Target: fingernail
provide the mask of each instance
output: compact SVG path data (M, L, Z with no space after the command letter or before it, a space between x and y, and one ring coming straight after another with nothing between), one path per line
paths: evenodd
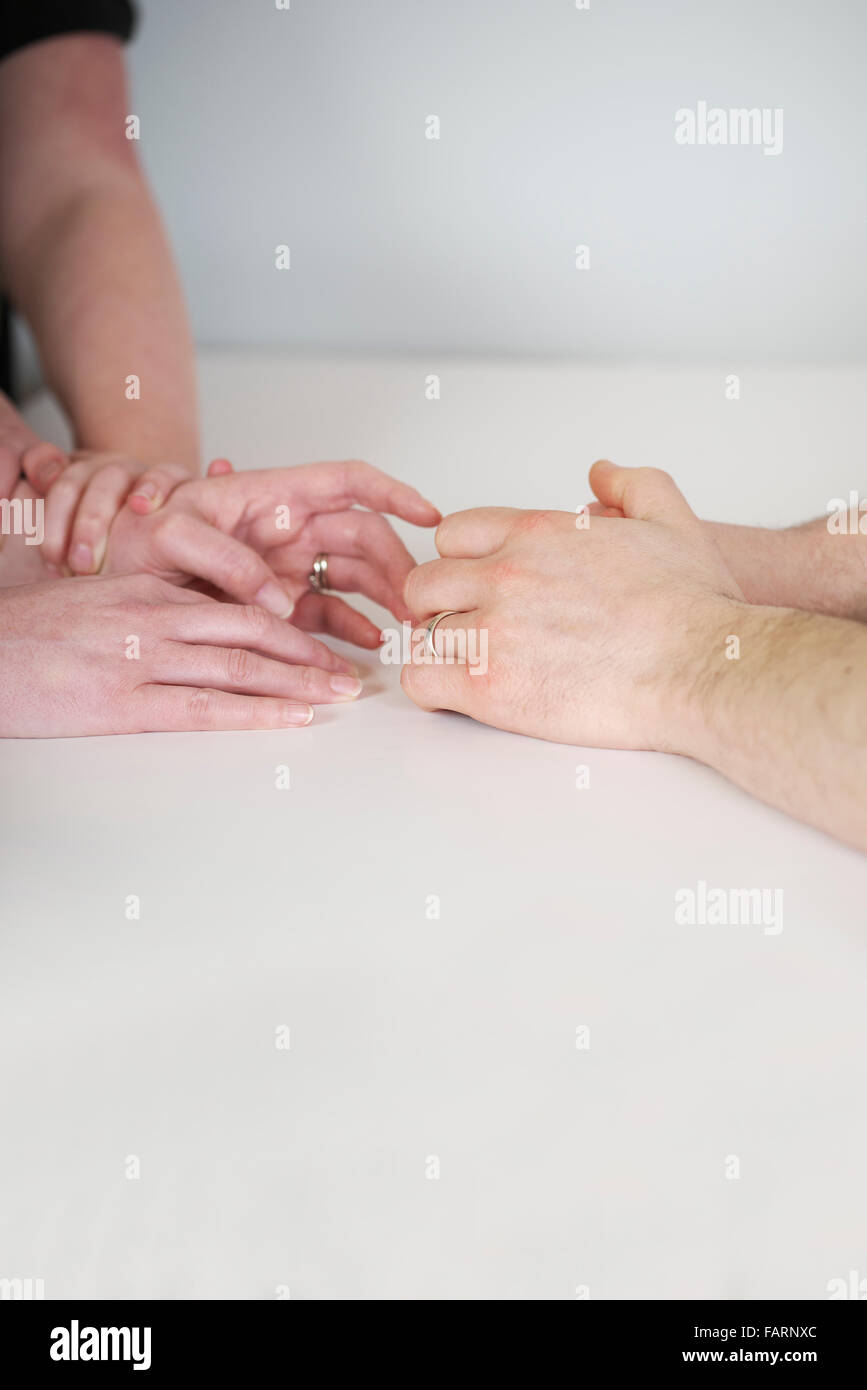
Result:
M103 538L96 547L93 560L94 568L94 572L99 573L102 567L105 556L107 543L107 538Z
M329 682L331 690L336 694L351 698L357 697L362 689L362 682L354 676L333 675Z
M40 491L47 491L50 485L62 470L62 464L56 460L45 462L41 468L37 470L37 485Z
M68 560L71 569L78 573L89 574L95 569L93 551L89 545L82 543L77 543L71 549Z
M312 721L314 712L312 707L308 705L285 706L282 714L283 722L289 725L304 725L308 724Z
M294 609L294 604L275 581L269 580L261 588L255 596L254 602L279 618L286 619L291 615Z
M161 495L156 485L151 482L146 482L135 488L131 495L134 497L139 497L149 502L155 502Z

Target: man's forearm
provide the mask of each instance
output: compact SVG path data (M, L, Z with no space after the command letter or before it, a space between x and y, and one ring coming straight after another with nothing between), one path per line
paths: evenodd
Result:
M172 460L197 472L199 464L193 347L179 282L157 210L123 125L129 110L121 46L104 36L76 34L35 44L6 60L0 75L0 166L4 191L0 220L0 259L5 287L35 334L47 379L69 415L78 447L128 453L147 463Z
M825 517L801 526L779 530L706 522L749 603L795 608L867 622L867 536L859 534L831 534Z
M690 694L690 730L686 752L710 765L759 798L867 852L867 630L859 623L785 608L761 608L732 602L709 616L707 632L713 652L738 651L732 660L718 654L695 683Z

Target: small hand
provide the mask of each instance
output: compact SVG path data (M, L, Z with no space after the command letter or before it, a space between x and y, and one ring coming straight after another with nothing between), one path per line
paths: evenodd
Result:
M61 449L40 439L5 395L0 392L0 498L11 498L23 472L41 494L68 462L68 457ZM39 480L45 481L45 487L41 486Z
M46 493L44 557L49 572L60 573L64 566L74 575L96 574L102 568L110 527L126 502L138 515L146 515L159 509L179 484L190 480L189 467L169 462L149 466L121 452L80 450L73 453L68 463L50 474L51 462L35 470L34 485Z
M160 511L147 518L136 517L125 507L112 529L105 565L106 572L149 571L177 583L204 582L234 601L257 604L307 630L326 632L372 649L380 644L379 628L333 595L310 592L308 578L316 553L328 554L328 583L338 590L359 592L391 609L400 619L409 616L401 592L414 560L382 514L387 511L419 526L436 525L440 513L413 488L364 463L354 461L235 473L209 477L180 485Z

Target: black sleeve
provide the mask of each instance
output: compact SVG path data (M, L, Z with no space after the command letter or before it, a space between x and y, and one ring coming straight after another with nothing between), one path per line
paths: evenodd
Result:
M44 39L77 32L92 32L113 35L124 41L128 40L134 28L136 15L131 0L3 0L0 22L0 60L30 44Z

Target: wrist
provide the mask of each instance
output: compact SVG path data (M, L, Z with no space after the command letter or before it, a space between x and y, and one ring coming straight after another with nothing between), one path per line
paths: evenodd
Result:
M803 610L863 621L867 620L867 538L857 533L831 534L825 517L809 523L781 530L776 530L715 523L706 523L747 600L751 604Z
M805 552L810 539L805 534L810 528L773 529L718 523L706 523L748 603L762 605L788 603L793 589L800 586L805 593L809 582L809 575L804 566Z
M144 471L170 462L185 471L191 480L201 476L200 453L197 436L185 436L180 430L169 437L156 439L144 434L124 429L109 429L75 431L75 449L82 452L105 454L123 455L139 463Z
M714 765L719 703L729 669L739 661L745 622L754 610L749 604L723 595L711 594L696 604L691 604L677 628L679 635L676 647L666 655L667 679L662 688L657 710L658 736L655 745L662 751L677 753Z
M749 781L749 768L761 762L771 729L779 737L792 677L781 661L781 654L798 647L803 631L818 620L813 614L791 606L763 606L727 599L706 612L703 644L697 644L691 675L681 698L682 733L676 749L740 782ZM762 717L757 719L757 692L763 692Z

